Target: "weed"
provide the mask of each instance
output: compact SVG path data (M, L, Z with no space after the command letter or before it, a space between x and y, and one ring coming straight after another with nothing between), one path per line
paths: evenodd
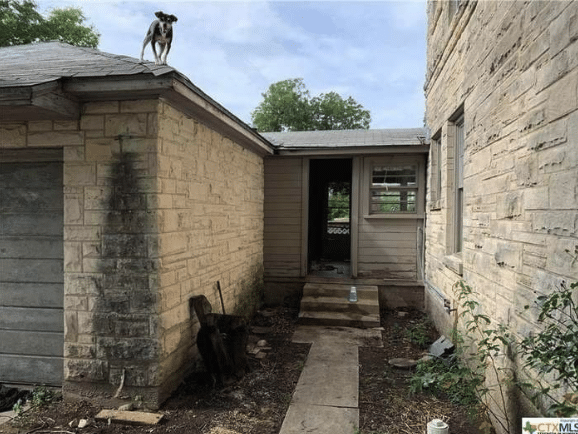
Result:
M548 295L539 296L533 307L539 311L538 322L545 325L540 333L531 335L522 340L519 346L519 350L525 360L525 366L535 372L536 377L534 381L521 384L522 391L531 397L534 403L539 405L542 398L547 397L551 403L547 410L548 415L563 417L575 416L578 412L578 306L575 301L575 292L578 288L578 283L572 283L569 288L564 285L554 290ZM531 309L528 304L525 309ZM568 393L563 394L562 390Z
M37 386L32 393L31 403L31 407L36 408L40 408L49 404L55 401L59 395L54 391L49 389L44 386Z
M410 381L410 393L417 393L427 392L437 395L445 395L453 402L468 408L475 408L480 404L477 396L476 391L483 379L476 375L474 375L468 367L460 363L456 356L444 360L437 358L427 361L419 361L415 372Z
M18 399L18 400L13 406L12 410L15 414L16 419L17 418L21 418L24 411L24 407L22 399Z
M417 345L423 349L427 348L432 342L431 336L429 332L432 326L432 322L427 317L422 319L415 324L409 327L405 330L405 334L408 339L413 343Z
M446 395L450 400L467 408L469 416L476 419L481 416L491 414L494 420L501 425L505 432L512 432L512 423L507 407L508 380L513 377L512 370L498 366L497 360L504 357L510 345L510 336L504 325L494 326L489 317L481 313L481 307L475 298L477 294L465 282L461 281L453 286L459 306L458 322L452 331L452 340L456 346L456 353L446 360L435 359L418 363L415 374L410 381L410 391L414 393L425 391ZM491 382L488 377L488 372L497 381ZM491 425L485 424L487 431Z

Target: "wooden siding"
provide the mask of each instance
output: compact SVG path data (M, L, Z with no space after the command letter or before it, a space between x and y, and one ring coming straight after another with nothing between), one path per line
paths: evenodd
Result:
M0 381L58 385L62 382L63 364L62 360L64 344L63 315L63 210L62 162L48 163L0 163L0 272Z
M358 277L384 278L389 279L417 279L417 237L419 233L418 229L421 224L422 219L368 219L361 217L359 226Z
M264 244L264 265L266 277L299 277L301 273L302 233L302 214L304 207L302 200L302 194L303 162L301 158L285 158L281 159L265 159L265 200L264 209L265 221Z

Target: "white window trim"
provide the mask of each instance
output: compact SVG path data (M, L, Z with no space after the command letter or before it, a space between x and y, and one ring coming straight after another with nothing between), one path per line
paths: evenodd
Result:
M461 170L462 176L461 180L463 183L463 153L461 164L459 164L458 133L458 129L461 124L463 135L463 141L462 146L465 146L464 112L462 107L450 119L447 124L447 143L445 155L446 161L446 178L448 181L445 189L446 195L446 205L447 217L451 225L446 232L446 250L447 254L443 260L444 265L457 274L463 276L463 215L464 205L462 202L462 212L458 213L456 208L458 205L458 192L461 187L463 192L463 185L459 185L460 181L459 175ZM457 238L461 234L462 239L461 249L459 249ZM458 226L458 221L461 215L461 224Z
M403 156L386 156L384 157L368 157L364 158L363 167L363 172L362 191L363 197L362 210L364 219L423 219L425 216L424 202L425 196L425 169L422 156L414 158ZM372 184L372 175L373 167L380 165L390 166L407 165L415 165L417 170L417 177L416 212L385 213L376 213L372 214L370 211L370 200Z

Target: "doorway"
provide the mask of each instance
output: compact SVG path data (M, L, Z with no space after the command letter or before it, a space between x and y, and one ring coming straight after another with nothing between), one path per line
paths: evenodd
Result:
M347 278L351 276L351 197L352 175L352 159L312 159L310 162L308 254L308 274L326 277L336 277Z

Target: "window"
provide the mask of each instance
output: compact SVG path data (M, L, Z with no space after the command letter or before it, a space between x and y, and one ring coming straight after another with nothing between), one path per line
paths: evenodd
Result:
M376 214L403 213L417 213L417 208L418 184L417 165L395 165L373 164L371 172L369 214Z
M462 252L463 246L463 219L464 197L463 187L464 143L464 119L463 114L455 120L454 127L455 127L454 168L455 175L454 208L454 253L458 253Z
M441 131L439 131L432 138L430 146L430 168L431 172L430 179L430 209L435 210L441 209L442 185L442 156L441 135Z

